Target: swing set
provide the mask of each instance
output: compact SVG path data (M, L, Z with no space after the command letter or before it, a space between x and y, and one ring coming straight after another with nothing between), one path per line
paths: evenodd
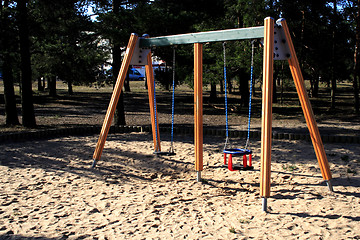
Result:
M273 60L287 60L292 74L300 101L323 178L326 182L330 191L333 191L331 183L331 173L321 138L314 116L298 61L287 24L285 19L280 19L275 23L274 18L268 17L264 21L264 26L193 33L149 38L147 35L139 38L136 34L131 34L122 63L100 134L93 157L93 168L100 159L124 82L129 65L145 65L148 89L154 151L161 152L159 128L157 117L155 94L155 86L150 47L173 46L184 44L194 44L194 124L195 160L196 180L200 183L203 166L203 98L202 85L203 65L202 52L204 43L213 42L222 42L238 40L246 40L263 39L263 74L262 107L261 148L260 194L262 198L262 210L267 212L267 200L270 196L271 153L272 131L272 107L273 85ZM244 149L224 147L224 159L226 164L226 155L229 154L229 169L236 170L232 165L232 155L244 156L243 167L251 166L251 152L246 144ZM249 165L245 161L246 155L249 155ZM226 80L226 62L223 69ZM251 103L249 109L249 117L251 114ZM228 135L228 119L227 121L227 139ZM173 80L173 96L175 85ZM248 138L250 126L248 132Z

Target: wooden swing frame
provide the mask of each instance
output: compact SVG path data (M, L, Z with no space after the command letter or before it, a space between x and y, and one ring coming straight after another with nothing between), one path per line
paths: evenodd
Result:
M278 59L283 60L287 59L297 91L304 115L308 127L315 152L321 171L323 179L327 182L329 189L332 191L331 181L332 177L325 151L309 99L299 64L286 21L280 18L275 25L274 18L268 17L264 19L264 26L248 28L234 29L205 32L175 35L151 38L146 37L140 38L135 34L131 34L130 38L108 108L93 157L94 162L93 167L100 160L118 101L130 63L136 62L140 65L145 65L149 99L152 130L154 145L154 150L161 151L160 138L160 131L155 131L155 122L158 126L158 121L155 121L155 113L156 109L154 105L154 79L151 55L151 50L143 51L147 54L144 61L138 60L141 56L134 57L133 55L136 48L145 49L153 47L167 46L185 44L194 44L194 129L195 151L195 169L197 173L197 181L201 182L201 172L203 168L203 62L203 43L225 41L263 38L264 49L263 60L263 80L262 103L261 151L261 164L260 193L263 200L262 205L263 212L267 210L267 200L270 196L271 154L272 132L272 107L273 85L273 61ZM276 52L278 41L274 36L277 28L281 29L282 36L281 41L284 45L285 53L286 57L282 57Z

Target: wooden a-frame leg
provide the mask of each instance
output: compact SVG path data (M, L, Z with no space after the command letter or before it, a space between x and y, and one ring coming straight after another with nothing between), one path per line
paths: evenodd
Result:
M128 69L135 47L138 37L136 34L131 34L127 47L117 79L108 108L103 124L97 144L93 156L93 162L92 167L95 167L98 160L100 160L101 156L106 140L116 108L121 92Z
M148 91L149 101L150 111L152 130L154 149L155 152L161 152L160 135L158 118L157 109L154 99L155 98L154 93L155 88L154 83L154 79L153 68L152 64L151 51L147 56L147 63L148 63L145 67L147 81Z
M320 134L315 119L314 115L309 98L307 93L305 83L301 71L300 67L292 41L286 21L283 19L281 19L277 22L282 25L288 45L290 50L291 58L288 60L290 68L297 91L299 98L303 111L310 134L313 145L318 161L322 174L324 180L326 180L330 191L333 191L332 186L330 181L332 177L329 165L324 148Z
M273 79L273 69L274 35L274 19L269 17L264 19L264 41L263 72L263 83L262 110L262 119L261 142L261 175L260 182L261 196L263 199L263 211L267 211L267 198L270 197L270 185L271 163L271 152L272 130L272 113Z
M195 157L195 169L197 173L197 181L200 182L201 180L201 172L203 169L203 106L202 85L203 77L202 79L203 70L202 65L203 67L202 57L203 45L200 43L195 43L194 46L194 123Z

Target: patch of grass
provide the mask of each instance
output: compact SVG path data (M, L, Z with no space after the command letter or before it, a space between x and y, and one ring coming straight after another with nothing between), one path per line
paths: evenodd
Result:
M295 165L283 165L283 170L292 172L293 171L297 170L299 168Z

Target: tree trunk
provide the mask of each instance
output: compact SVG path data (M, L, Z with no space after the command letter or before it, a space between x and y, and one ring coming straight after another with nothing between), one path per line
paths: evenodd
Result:
M359 92L360 72L360 0L358 0L357 3L356 25L356 43L354 55L354 77L353 81L354 95L354 109L357 114L359 114Z
M68 82L67 80L68 89L68 93L69 95L73 95L73 91L72 82L70 79Z
M124 106L124 97L123 90L120 95L116 110L114 118L114 124L117 126L122 125L126 125L125 113Z
M212 81L210 85L211 85L210 93L210 97L209 101L211 102L215 102L217 98L216 85L216 83Z
M278 82L274 81L273 82L273 103L277 103L278 102L277 95L277 84L276 83Z
M19 14L19 28L20 50L21 63L20 66L21 72L22 94L22 122L23 126L28 127L35 127L36 123L34 110L32 88L32 75L30 58L29 33L27 17L27 0L19 0L17 3Z
M38 91L42 92L43 90L44 92L44 87L43 82L41 77L38 77L37 81L38 83Z
M222 78L219 80L220 88L220 93L223 94L224 94L224 82Z
M8 20L9 14L6 12L0 14L2 18L1 21L1 28L0 30L2 46L0 46L1 50L0 50L3 54L3 64L2 68L3 72L4 96L5 110L6 121L6 125L19 125L19 122L16 105L16 98L14 88L14 84L12 70L12 60L10 52L10 43L11 41L8 34L6 34L6 30L8 26ZM2 8L7 8L9 4L9 1L4 1Z
M18 118L17 110L16 105L16 99L14 91L14 85L11 67L8 61L9 60L9 56L5 56L5 60L3 66L3 71L4 93L5 109L6 121L6 125L18 125L20 124Z
M249 79L250 79L249 75L245 73L245 71L241 69L240 72L239 76L240 90L241 102L241 106L247 106L249 103L249 98L250 94L249 89Z
M54 97L58 96L57 95L56 90L56 76L52 76L48 78L48 82L49 96Z
M232 87L233 89L232 84L232 82L229 78L227 81L228 87L227 85L228 89L228 93L231 94L232 92Z
M333 15L332 24L331 24L333 32L332 33L332 48L331 75L331 104L330 108L333 109L335 109L336 101L336 93L337 85L335 73L335 49L336 45L335 47L336 28L336 24L337 6L337 1L335 0L333 0Z
M129 75L130 73L130 69L133 67L130 65L128 70L127 73L124 85L124 91L127 92L131 92L130 85L130 79Z
M311 96L313 97L317 97L319 96L318 92L319 94L319 88L320 76L318 77L313 80L312 81L312 89ZM315 74L314 74L315 76L317 75Z
M120 71L121 63L121 55L120 44L119 44L117 39L113 38L115 39L112 39L113 45L113 63L112 67L113 75L113 81L114 85L115 85L119 71ZM124 125L126 125L125 117L124 102L123 91L121 91L121 92L118 103L116 109L114 118L114 122L115 126ZM114 14L119 14L119 13L121 2L120 0L113 0L113 2L112 9Z
M122 90L117 104L114 118L114 122L115 126L124 125L126 125L125 115L124 104L124 95ZM120 70L121 64L121 55L120 46L114 44L113 53L113 64L112 68L113 72L113 79L114 87L116 82L118 74Z

